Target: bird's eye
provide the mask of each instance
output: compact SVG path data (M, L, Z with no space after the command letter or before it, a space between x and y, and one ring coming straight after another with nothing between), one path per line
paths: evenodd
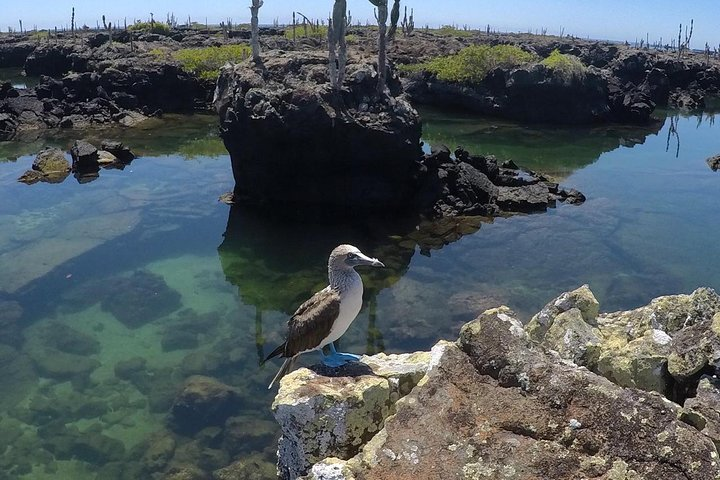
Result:
M348 253L347 255L347 259L349 260L353 260L357 258L357 255L354 253Z

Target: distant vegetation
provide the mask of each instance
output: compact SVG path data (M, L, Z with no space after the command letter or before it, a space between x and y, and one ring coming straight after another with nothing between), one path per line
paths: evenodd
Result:
M184 49L173 52L172 57L181 63L183 69L196 75L200 78L208 80L215 80L219 75L220 68L227 62L239 62L250 57L251 53L251 48L247 45L222 45L224 46Z
M444 36L468 37L473 36L475 32L467 28L461 29L455 26L451 25L443 25L438 29L434 31L436 34Z
M321 25L315 25L307 23L305 24L298 24L294 26L290 26L285 29L285 37L291 40L293 39L308 38L327 39L328 30L327 26ZM293 29L295 33L293 37Z
M404 67L405 71L426 70L434 74L441 80L457 82L480 82L492 70L499 67L511 68L530 63L538 59L535 55L513 45L498 45L494 46L482 45L473 45L465 48L456 54L436 58L424 63Z
M581 80L585 75L587 68L577 56L562 54L555 48L547 58L543 59L540 63L549 69L551 69L556 76L567 82L574 80Z
M160 22L136 22L135 24L128 26L128 30L139 31L146 31L152 33L169 36L171 29L168 24Z

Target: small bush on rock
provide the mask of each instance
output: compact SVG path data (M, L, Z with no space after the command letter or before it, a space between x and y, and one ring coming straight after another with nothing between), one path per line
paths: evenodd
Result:
M567 82L574 80L581 80L585 75L587 68L578 57L561 53L555 48L547 58L543 59L540 63L549 69L553 71L554 75Z
M219 75L220 68L227 62L239 62L248 58L251 53L251 49L249 45L224 45L222 46L186 49L182 49L177 51L172 54L174 59L180 62L184 70L194 73L200 78L208 80L215 80Z
M134 31L144 31L157 34L164 35L170 35L170 27L166 23L158 22L137 22L132 25L128 26L128 29Z
M473 45L465 48L453 55L435 58L421 66L434 74L441 80L459 82L481 82L489 72L497 67L511 68L536 61L536 56L513 45L500 45L492 46L484 45Z
M327 39L328 29L327 31L327 26L306 24L307 25L297 24L297 25L286 28L284 34L286 38L292 40L294 37L295 39L306 38ZM293 28L295 30L295 34L293 37Z

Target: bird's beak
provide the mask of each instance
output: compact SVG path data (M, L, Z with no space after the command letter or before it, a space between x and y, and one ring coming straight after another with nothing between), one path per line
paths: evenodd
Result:
M385 266L382 262L375 258L371 258L366 256L363 254L359 254L358 256L360 261L357 263L360 265L366 265L374 267L385 267Z

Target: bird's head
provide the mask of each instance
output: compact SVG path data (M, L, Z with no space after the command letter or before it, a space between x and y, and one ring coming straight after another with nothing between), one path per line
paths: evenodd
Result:
M362 253L358 248L351 245L344 244L337 247L332 251L329 260L329 267L332 269L351 269L357 266L366 265L376 267L382 267L386 266L382 262L375 258L371 258Z

